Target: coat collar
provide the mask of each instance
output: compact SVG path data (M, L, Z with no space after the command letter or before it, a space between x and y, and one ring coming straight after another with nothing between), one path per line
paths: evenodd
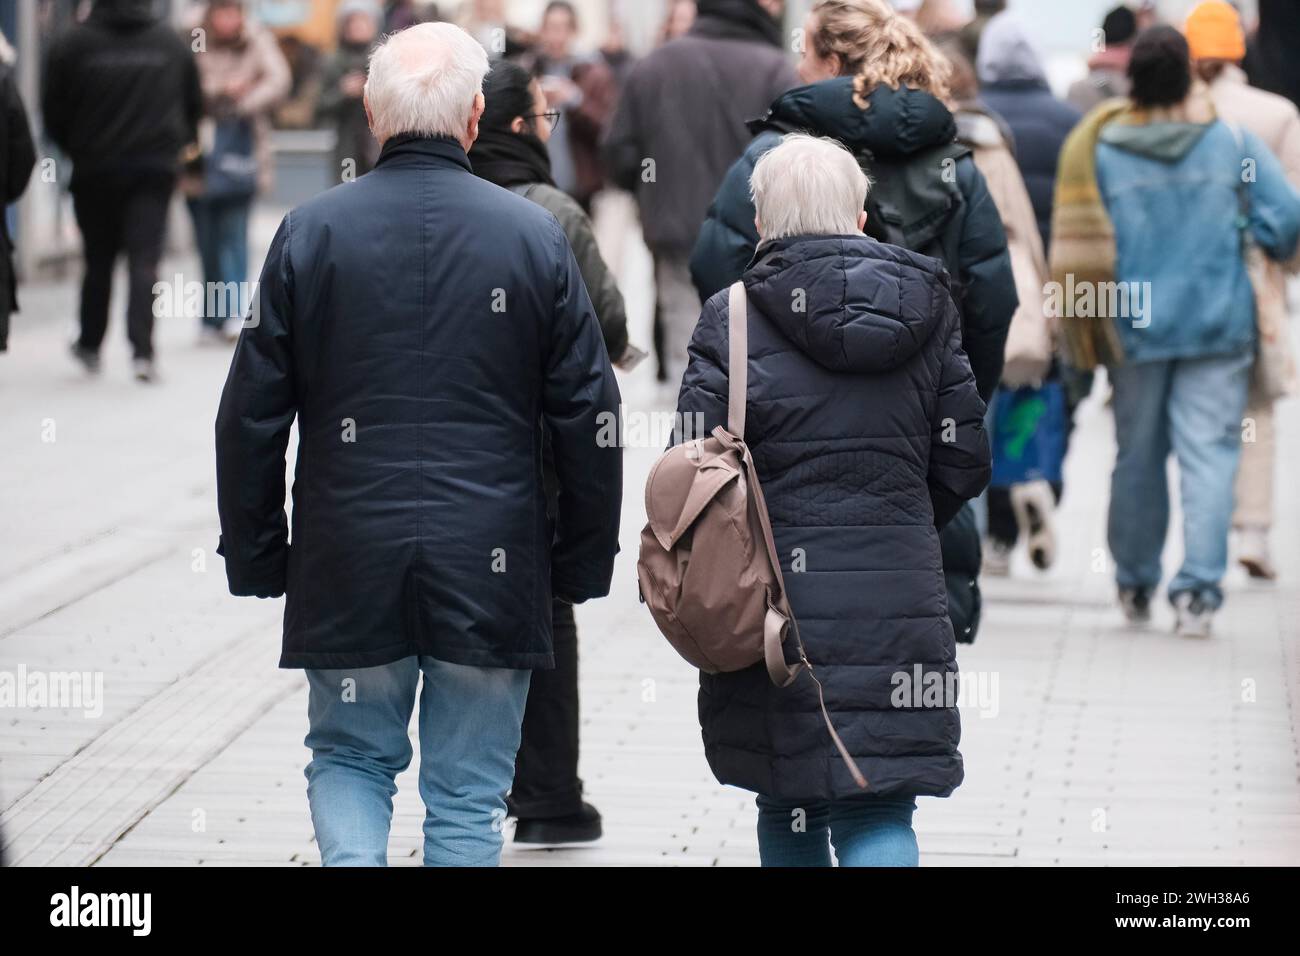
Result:
M431 162L436 165L457 165L472 173L470 161L460 143L448 137L426 137L410 134L400 134L391 138L385 143L376 165L427 165Z

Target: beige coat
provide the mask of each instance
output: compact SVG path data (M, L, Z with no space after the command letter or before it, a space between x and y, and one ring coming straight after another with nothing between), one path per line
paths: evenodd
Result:
M291 84L290 69L272 33L248 19L241 39L234 44L218 44L208 35L206 48L195 53L204 99L205 117L218 116L233 110L233 114L253 120L255 150L258 168L258 189L264 193L270 189L272 182L272 161L269 140L271 110L288 95ZM241 95L234 100L226 93L232 85L243 88ZM204 26L207 10L202 10L194 22L195 26Z
M1044 290L1049 274L1035 215L1021 172L997 122L980 110L959 108L956 115L959 141L971 148L973 161L985 179L990 194L1004 226L1019 302L1008 333L1002 382L1010 387L1039 384L1049 371L1054 347L1055 330L1044 309Z
M1208 88L1218 118L1252 132L1262 140L1279 160L1293 188L1300 190L1300 112L1290 100L1248 85L1245 73L1235 65L1228 65ZM1269 275L1282 289L1285 285L1285 276L1281 268L1273 267ZM1287 271L1300 271L1300 252L1286 265Z

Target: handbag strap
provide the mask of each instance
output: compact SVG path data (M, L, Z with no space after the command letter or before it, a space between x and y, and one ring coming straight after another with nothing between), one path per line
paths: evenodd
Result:
M729 378L728 401L728 429L737 439L744 440L747 394L747 369L748 357L747 334L747 298L743 282L737 281L729 289Z
M835 729L825 704L823 688L808 659L795 618L786 598L782 571L764 498L750 451L744 440L745 415L747 399L747 299L743 283L738 281L729 288L729 344L728 431L740 443L738 449L745 467L753 479L749 483L749 500L763 533L764 542L779 590L775 596L780 607L769 607L764 624L764 659L770 678L777 687L788 687L804 669L816 685L821 713L833 743L857 786L862 789L868 789L868 782ZM792 627L800 660L794 665L786 664L783 647L786 627Z

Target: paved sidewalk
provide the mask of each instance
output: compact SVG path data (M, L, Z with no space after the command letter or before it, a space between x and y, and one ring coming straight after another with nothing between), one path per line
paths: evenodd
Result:
M216 542L211 428L229 353L197 346L190 322L166 319L160 329L161 385L147 389L130 382L118 304L100 381L85 380L66 356L76 288L67 284L25 288L9 354L0 358L0 437L7 452L0 479L0 672L90 671L103 674L102 713L27 707L0 709L0 825L8 861L20 864L308 865L318 863L305 796L306 689L301 673L276 669L282 603L229 598ZM1300 534L1300 490L1283 480L1276 540L1282 583L1256 587L1234 570L1216 636L1203 642L1177 638L1163 606L1149 631L1126 631L1112 602L1104 539L1105 497L1113 450L1108 410L1095 400L1082 413L1060 517L1063 541L1058 567L1038 576L1019 554L1012 579L985 581L986 615L978 644L960 649L961 667L993 696L963 708L966 783L950 800L923 800L917 818L923 864L1300 864ZM748 865L757 862L752 795L716 785L703 759L695 713L695 675L664 642L637 601L634 570L644 477L658 450L629 449L622 543L612 598L578 609L582 639L583 773L590 798L605 814L606 838L587 850L505 852L508 865ZM413 768L400 779L390 856L394 864L418 864L421 815ZM648 268L634 252L623 269L638 342L648 343ZM1300 414L1294 401L1279 408L1281 476L1300 467ZM634 410L668 407L647 366L623 380L625 400Z

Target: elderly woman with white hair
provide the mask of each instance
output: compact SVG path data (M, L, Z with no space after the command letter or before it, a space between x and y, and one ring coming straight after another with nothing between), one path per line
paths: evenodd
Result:
M962 781L954 635L947 615L938 530L989 481L990 461L981 401L961 341L960 319L940 262L864 236L867 181L854 158L837 142L795 134L759 159L751 180L760 244L742 282L746 293L749 360L745 435L763 485L790 603L836 730L868 782L864 792L855 781L824 726L816 684L806 672L784 690L772 684L762 663L743 671L701 676L699 709L706 755L718 781L758 792L758 845L764 865L830 865L832 844L840 865L916 865L920 859L911 821L917 795L948 796ZM707 301L692 340L677 411L702 415L707 429L727 423L729 303L725 289Z

